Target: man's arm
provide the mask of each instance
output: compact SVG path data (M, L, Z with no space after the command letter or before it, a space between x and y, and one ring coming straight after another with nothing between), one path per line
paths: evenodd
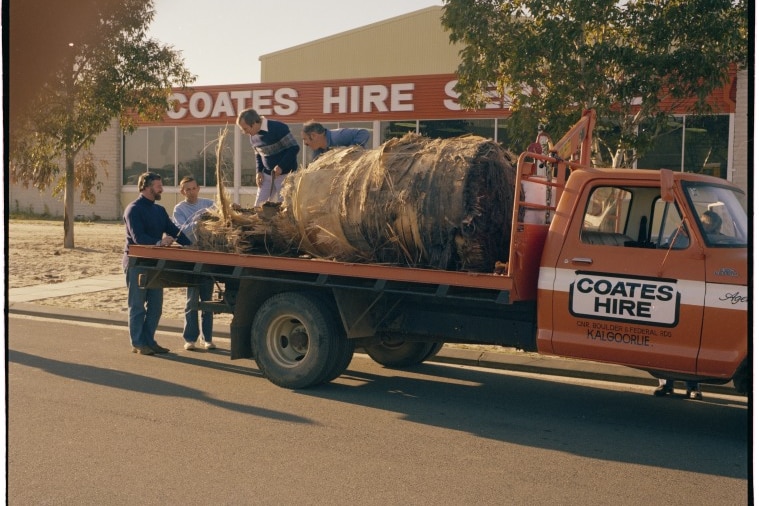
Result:
M295 171L297 169L298 165L297 155L300 149L300 147L296 145L288 148L283 152L278 164L283 171L283 173L287 173Z
M337 129L329 131L331 139L331 145L338 146L347 146L358 145L366 148L370 137L370 133L367 129L349 128L344 128L342 129Z
M158 206L161 210L164 217L164 223L163 232L167 235L172 236L180 245L188 246L192 244L191 240L185 235L169 217L167 211L162 207Z
M365 148L367 147L370 136L370 132L365 129L354 129L356 130L353 141L353 144L359 145Z

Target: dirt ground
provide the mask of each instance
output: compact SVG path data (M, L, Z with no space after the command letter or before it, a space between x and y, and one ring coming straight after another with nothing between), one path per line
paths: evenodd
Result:
M123 273L121 265L125 240L124 225L120 222L105 222L75 223L74 230L75 249L63 248L64 229L62 221L18 220L8 220L8 288L14 288L45 284L52 284L95 276L119 274ZM35 304L123 313L127 314L126 285L119 289L38 300ZM182 319L185 296L184 288L164 289L163 318ZM227 315L216 315L219 323L232 318Z

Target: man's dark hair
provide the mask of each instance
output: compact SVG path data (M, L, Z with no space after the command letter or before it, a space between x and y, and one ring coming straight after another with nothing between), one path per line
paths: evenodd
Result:
M139 176L138 183L138 188L140 192L147 188L151 185L152 181L156 180L160 180L163 178L157 173L148 171L148 172L143 173Z
M324 134L326 131L325 127L321 124L312 120L311 120L303 124L302 132L305 134L317 133L318 134Z
M701 221L706 232L707 233L714 234L719 233L721 228L722 222L722 218L715 212L711 210L708 210L703 213L701 217Z
M254 108L244 110L239 113L237 121L238 126L242 120L246 125L251 126L255 123L261 123L262 119L258 112Z

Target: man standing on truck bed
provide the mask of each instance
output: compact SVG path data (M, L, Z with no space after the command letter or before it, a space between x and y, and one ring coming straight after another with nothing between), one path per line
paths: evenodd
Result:
M237 123L243 133L250 137L250 143L256 154L256 164L257 168L256 183L258 190L254 206L258 207L268 201L281 202L280 190L286 174L297 170L297 155L300 149L299 144L285 123L261 117L255 109L246 109L238 115Z
M194 350L196 341L201 334L203 338L203 347L208 350L217 348L212 341L213 321L213 312L201 310L201 327L198 326L198 311L196 307L197 300L208 301L212 299L214 284L213 279L209 277L204 277L195 285L186 288L186 302L184 314L185 318L183 330L184 350ZM197 241L195 230L198 218L205 210L214 206L214 201L206 198L199 198L199 187L195 179L191 176L186 176L180 182L180 193L186 198L174 207L172 220L195 245Z
M152 355L156 353L166 353L170 350L157 344L154 337L162 312L163 288L142 289L138 283L139 269L129 268L128 247L133 244L164 246L170 246L175 240L181 245L190 245L191 242L170 219L166 210L155 202L160 199L163 190L161 176L153 172L145 172L139 176L138 185L140 196L126 207L124 214L124 220L126 228L126 241L122 266L125 271L128 290L128 315L132 352L144 355Z
M321 155L332 147L339 146L351 146L356 145L366 148L370 137L369 131L365 129L353 128L326 129L322 124L314 121L308 121L303 125L302 134L302 139L305 145L313 150L313 156L312 161L317 159Z

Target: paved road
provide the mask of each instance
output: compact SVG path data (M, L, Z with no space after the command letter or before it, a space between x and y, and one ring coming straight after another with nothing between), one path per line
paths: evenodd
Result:
M229 361L226 346L214 352L178 352L162 357L143 357L129 353L125 328L10 316L8 364L9 412L9 504L328 504L333 505L452 504L632 504L734 505L748 503L748 413L746 398L714 393L701 402L652 398L649 386L432 364L401 372L383 368L357 354L346 374L332 384L304 391L282 390L260 377L251 361ZM158 336L161 343L179 348L180 337L175 333Z

